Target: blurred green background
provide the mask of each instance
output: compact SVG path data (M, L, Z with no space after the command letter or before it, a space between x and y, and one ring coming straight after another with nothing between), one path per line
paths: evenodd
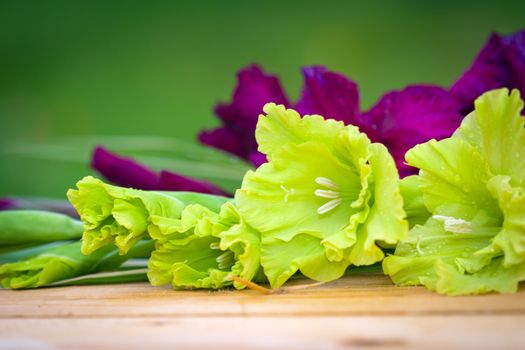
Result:
M368 107L386 90L422 82L450 85L469 64L492 30L507 34L525 26L525 1L365 1L219 1L213 2L143 1L2 1L0 8L0 195L31 195L60 197L81 177L91 172L88 167L89 149L93 143L104 142L129 154L140 153L141 149L158 149L162 157L149 157L149 164L156 168L163 167L192 174L192 162L162 162L170 158L171 137L194 143L198 130L218 125L211 108L218 100L228 101L235 83L235 72L249 63L259 63L268 71L279 75L290 98L296 99L302 80L299 70L304 65L323 64L354 79L360 86L363 107ZM94 138L93 135L154 136L149 138Z

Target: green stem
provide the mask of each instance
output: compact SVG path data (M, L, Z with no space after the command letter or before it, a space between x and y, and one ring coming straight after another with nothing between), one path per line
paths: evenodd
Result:
M45 287L73 286L74 285L90 285L113 284L123 283L144 282L148 281L147 272L147 268L140 269L122 270L107 272L102 272L91 274L81 276L60 281L49 284Z

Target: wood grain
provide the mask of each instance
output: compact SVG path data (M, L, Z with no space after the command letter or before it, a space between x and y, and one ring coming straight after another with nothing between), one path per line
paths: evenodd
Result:
M203 291L174 291L168 288L156 288L145 284L55 288L21 291L0 290L0 349L90 349L94 348L129 349L160 348L181 349L220 348L243 349L315 349L452 348L520 348L521 339L520 332L525 320L525 290L515 294L466 297L444 297L417 287L394 287L386 277L379 275L368 275L344 278L336 282L305 289L287 290L279 294L266 295L250 290L240 291L228 290L215 292Z

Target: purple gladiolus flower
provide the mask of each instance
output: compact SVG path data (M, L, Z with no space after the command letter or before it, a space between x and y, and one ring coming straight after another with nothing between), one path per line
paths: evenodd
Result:
M396 162L401 177L415 173L416 169L404 163L404 156L407 151L419 143L423 143L431 139L442 139L450 136L460 124L463 117L459 112L460 103L441 87L421 85L417 86L409 86L400 91L393 91L386 94L368 111L363 114L358 126L375 142L381 142L389 149Z
M265 157L258 153L254 135L256 122L264 104L270 102L286 105L296 109L301 115L310 114L317 114L358 126L369 135L373 141L385 143L395 159L401 176L406 176L416 171L404 163L404 153L414 146L432 139L441 139L450 136L460 124L461 119L473 109L473 101L481 94L491 89L502 87L517 88L525 95L525 30L508 36L493 34L472 65L456 83L447 91L437 86L410 86L400 91L393 91L386 94L367 112L360 112L358 87L353 81L338 73L332 72L321 66L307 67L303 69L304 81L301 96L296 104L288 104L276 77L265 75L260 67L252 66L241 70L238 75L239 82L230 105L219 105L216 112L225 125L210 132L202 132L199 139L204 143L237 155L257 166L265 162Z
M238 74L238 83L233 94L232 102L228 104L220 104L216 106L215 113L223 121L223 126L214 129L201 132L198 138L202 143L225 151L247 160L256 166L266 162L266 157L257 151L257 144L255 138L255 130L258 118L262 111L262 107L269 102L291 106L298 110L302 114L318 114L348 123L354 123L359 114L359 95L357 85L346 77L338 73L332 72L321 66L307 67L303 69L304 83L301 96L296 105L292 105L288 100L277 78L272 75L267 75L259 66L253 65L240 70Z
M433 86L412 86L400 91L395 91L388 93L380 99L378 103L367 112L361 113L359 107L359 93L357 85L340 73L332 72L321 66L303 68L304 83L299 101L293 106L301 115L310 114L318 114L328 118L342 121L346 124L356 125L368 134L373 141L384 143L393 155L401 175L405 176L417 171L404 163L404 153L417 144L433 138L440 139L450 136L460 123L462 117L459 112L460 105L448 92L441 88ZM266 158L258 152L254 137L256 121L261 110L254 107L248 110L251 114L237 114L236 120L231 113L226 125L205 135L219 135L224 138L220 145L223 150L229 151L228 147L242 147L229 152L242 156L256 166L265 162ZM241 101L246 95L238 94L238 90L251 91L257 90L246 85L251 84L260 84L258 80L240 80L234 96L232 104L255 106L253 97L248 101ZM246 71L255 72L262 78L262 70L253 66L239 72L240 78ZM261 109L265 102L276 102L269 99L269 93L256 100ZM244 127L246 118L252 121L250 128ZM248 134L251 142L241 142ZM271 80L277 85L274 76Z
M108 180L116 185L146 190L173 191L187 191L221 195L227 195L223 190L212 184L204 181L194 179L178 174L163 170L160 174L137 162L130 158L120 156L110 152L101 146L97 146L93 152L91 166Z
M266 74L260 67L253 65L240 70L237 75L238 81L231 102L218 104L214 111L223 123L217 129L202 131L198 138L202 143L225 151L247 160L257 167L266 161L266 157L257 151L255 132L257 121L264 105L271 102L294 108L301 114L316 114L360 127L373 141L384 143L393 155L401 176L409 175L417 171L404 163L404 156L407 150L418 144L429 140L449 137L459 125L463 116L472 110L473 102L479 95L488 90L501 87L518 88L525 96L525 30L508 36L492 35L471 66L464 74L448 91L436 86L410 86L402 90L386 93L369 111L360 112L358 87L354 82L340 73L332 72L321 66L307 67L303 69L304 82L300 98L295 104L289 102L276 76ZM102 148L95 150L92 166L111 181L122 186L153 190L186 190L206 193L225 194L222 190L211 184L165 171L159 174L133 160L112 154Z
M252 157L257 158L257 155L253 155L257 149L254 133L258 118L264 104L271 101L280 104L288 105L288 100L283 91L277 77L265 74L259 66L253 65L243 69L237 74L238 84L234 92L232 102L228 104L219 103L215 108L215 112L222 121L224 125L214 130L202 131L199 135L199 140L205 144L225 151L236 155L244 159L248 160Z
M507 36L503 36L496 33L492 34L487 42L475 59L473 63L453 85L450 89L450 93L460 101L462 114L466 114L473 110L473 101L484 92L494 89L503 87L519 89L523 97L525 93L525 31L520 31Z

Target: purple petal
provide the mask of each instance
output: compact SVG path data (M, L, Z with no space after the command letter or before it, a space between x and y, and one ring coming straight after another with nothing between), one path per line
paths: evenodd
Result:
M110 152L101 146L97 146L94 151L92 157L91 166L108 180L113 183L120 186L146 190L155 190L159 188L159 175L152 170L140 164L129 158L122 157Z
M521 91L522 95L525 93L525 31L521 31L508 36L502 36L495 33L491 35L488 41L476 57L473 63L453 85L450 89L450 93L460 101L462 114L466 114L473 110L473 101L479 96L486 91L502 87L517 88Z
M173 191L185 191L223 195L227 194L218 187L205 181L197 180L178 174L167 171L163 171L159 174L143 165L131 159L114 154L99 145L94 151L92 158L92 167L100 173L111 182L120 186L146 190Z
M266 103L271 102L279 104L289 105L288 101L280 84L277 77L265 74L261 68L255 65L253 65L240 70L237 75L238 82L233 95L231 104L218 104L215 108L215 112L222 121L224 125L216 129L202 132L199 136L199 140L203 143L236 155L247 160L248 160L251 153L257 150L255 138L255 128L257 123L258 117L262 112L262 108Z
M246 158L246 152L248 151L243 142L243 138L230 129L224 127L220 127L209 131L205 130L200 132L198 136L200 142L213 147L227 152L235 155L242 158Z
M253 152L252 152L249 157L249 161L255 166L258 167L263 164L267 162L267 160L266 155L263 154L257 151Z
M445 90L439 87L431 86L410 86L400 91L393 91L384 95L375 106L362 115L361 129L366 132L373 141L383 143L390 151L395 160L401 176L405 176L416 172L414 168L404 164L404 156L407 151L414 146L432 139L442 139L450 136L461 123L462 116L459 112L459 103Z
M228 194L216 186L210 183L203 181L194 179L177 174L167 171L161 171L160 176L160 186L159 190L170 191L184 191L204 193L219 195L228 196Z
M18 207L17 200L13 198L0 198L0 211L3 210L9 210L18 209Z
M296 106L297 111L302 115L309 114L318 114L324 117L342 121L346 124L355 124L359 115L359 94L357 85L352 81L341 74L329 71L325 67L319 66L302 68L304 79L304 84L301 96Z
M501 41L504 48L506 58L507 58L509 65L512 69L513 74L511 76L512 81L510 83L511 87L515 87L519 89L523 97L525 93L525 30L510 35L501 37Z
M238 80L238 84L234 92L232 102L230 106L236 113L236 117L232 120L236 125L240 122L248 122L248 126L254 126L257 121L258 117L262 112L262 108L266 103L271 102L278 104L288 105L288 101L277 77L272 75L266 75L261 68L256 65L252 65L239 71L237 75ZM224 121L228 120L224 114L218 114Z

